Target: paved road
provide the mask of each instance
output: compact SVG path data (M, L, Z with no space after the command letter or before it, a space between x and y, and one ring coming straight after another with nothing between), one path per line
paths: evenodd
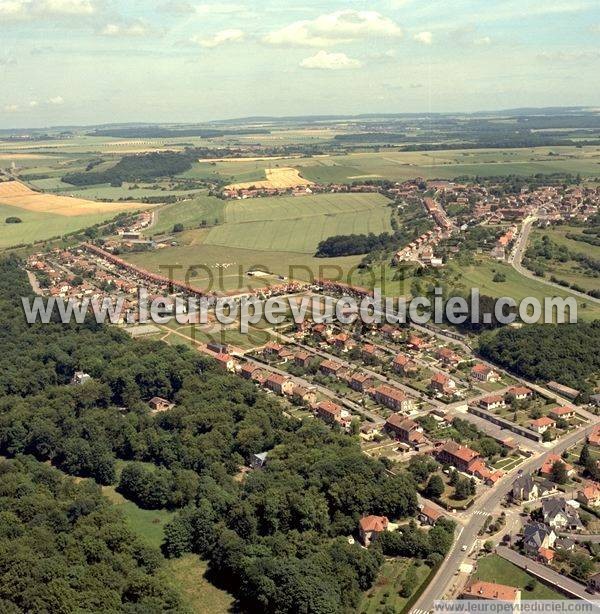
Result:
M558 586L564 592L568 593L570 596L587 601L591 600L591 595L585 591L585 586L551 569L546 566L520 554L505 546L501 546L496 549L496 553L503 558L524 570L552 585Z
M242 357L248 362L252 363L268 371L290 378L294 383L308 388L313 387L326 396L335 402L349 409L353 412L365 415L376 424L381 425L386 421L380 416L353 402L348 399L339 397L332 391L325 387L294 376L287 372L276 368L269 364L247 356Z
M544 284L574 295L582 299L600 304L600 299L592 297L587 294L568 288L567 288L541 277L536 276L522 265L522 259L526 250L528 240L532 226L537 218L527 218L523 224L522 230L515 246L509 258L509 262L517 272L524 276Z
M463 527L458 528L455 542L442 565L428 586L411 609L411 613L415 614L419 611L429 611L433 609L434 601L443 597L450 582L474 544L487 516L497 510L499 505L509 492L513 482L519 470L526 474L535 472L540 468L549 452L527 459L523 464L509 472L499 480L495 487L480 497L471 509L471 520ZM559 455L568 448L583 440L600 420L595 416L594 423L571 433L564 437L555 444L551 452Z
M400 383L395 380L371 370L365 367L361 367L360 370L385 383L401 390L407 394L411 398L417 398L432 405L445 408L445 404L435 399L431 399L426 395L407 386ZM300 343L293 339L277 332L277 336L282 340L288 343L293 344L311 353L319 356L323 358L337 362L341 364L346 368L354 370L357 366L335 355L329 353L317 348Z

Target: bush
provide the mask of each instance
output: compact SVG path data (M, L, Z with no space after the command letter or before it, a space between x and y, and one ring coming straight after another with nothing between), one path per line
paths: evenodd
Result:
M17 224L22 223L22 222L21 218L14 216L10 216L5 219L5 223L8 224Z

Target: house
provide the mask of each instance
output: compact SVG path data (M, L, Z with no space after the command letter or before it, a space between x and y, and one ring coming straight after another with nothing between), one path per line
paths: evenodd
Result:
M356 344L352 338L346 333L340 333L332 337L329 342L337 348L343 351L346 351L356 346Z
M410 357L405 354L399 353L394 359L392 364L392 368L398 373L404 376L408 376L417 372L418 372L418 367L416 363L410 359Z
M513 501L518 502L522 502L533 501L539 497L539 492L538 485L534 481L530 474L524 474L517 478L513 483L511 494Z
M575 417L575 412L574 408L566 406L562 406L554 409L549 412L549 416L557 420L561 419L568 420Z
M325 360L319 365L319 369L323 374L331 376L335 376L344 369L341 363L331 360Z
M537 482L539 496L540 498L548 496L552 494L556 494L558 492L556 484L551 481L546 479L543 479Z
M481 458L479 453L467 447L450 440L444 443L442 447L438 450L437 455L438 461L444 464L453 466L460 471L466 472Z
M441 511L429 504L425 503L425 504L420 505L420 510L418 516L418 518L421 523L433 526L439 519L443 517L443 513Z
M494 486L503 475L503 472L499 470L493 471L488 468L482 460L478 460L472 464L469 471L472 475L483 481L487 486Z
M298 366L303 367L307 367L312 359L312 355L308 352L303 350L298 350L294 355L294 363Z
M471 377L476 380L484 382L498 382L500 379L500 375L490 367L482 363L479 363L472 367L471 372Z
M350 379L349 384L350 388L359 392L364 392L373 386L373 379L370 375L363 373L357 372L352 375Z
M588 444L595 447L600 447L600 427L597 427L588 435L587 440Z
M88 382L92 379L90 375L82 371L76 371L73 376L70 383L73 385L82 385Z
M371 361L378 358L380 354L379 350L372 344L364 343L361 349L361 356L363 360L367 361Z
M550 428L554 428L556 425L556 421L548 416L543 416L543 417L530 421L530 428L536 432L542 434Z
M554 497L543 500L542 510L544 521L547 525L553 529L561 530L578 531L583 530L583 525L579 517L577 509L563 498L559 497Z
M375 389L372 389L372 396L377 402L386 407L395 411L410 412L413 408L414 403L413 399L409 397L402 391L396 388L384 384Z
M292 390L292 398L298 403L308 405L312 405L316 402L317 396L316 389L312 387L310 388L298 385L295 385Z
M545 477L549 477L552 475L552 471L554 464L558 462L563 463L567 476L572 476L575 472L574 468L571 464L567 463L557 454L551 453L545 460L540 469L540 475Z
M422 350L428 347L429 343L424 339L416 335L412 335L408 339L407 344L412 350L418 351Z
M521 600L521 590L516 587L478 580L474 580L463 591L461 595L461 599L476 600L499 601L510 602L516 604Z
M511 387L508 391L507 395L513 396L517 400L523 400L531 398L533 395L533 391L525 386L514 386L516 387Z
M241 377L247 380L255 380L257 374L261 372L261 368L253 363L247 363L242 365L240 369L240 373Z
M590 404L591 404L597 407L600 407L600 394L594 394L590 396Z
M169 410L173 408L175 404L163 398L155 396L148 403L151 409L151 413L157 413Z
M269 342L264 346L263 350L263 354L267 357L275 358L275 357L284 362L287 362L293 355L292 351L286 347L276 342Z
M416 447L426 442L426 440L423 434L423 430L417 422L400 414L395 413L388 418L385 424L385 429L396 437L400 441L412 445Z
M460 356L450 349L444 347L436 350L436 356L444 365L452 367L452 366L456 366L464 360Z
M359 536L361 541L365 547L368 547L372 542L376 540L379 534L387 530L389 523L388 517L382 516L369 515L362 517L359 521Z
M252 454L250 458L250 464L252 468L257 469L264 467L267 461L268 451L267 451L255 454Z
M266 356L278 356L283 349L282 345L276 342L268 342L263 349L263 354Z
M291 395L294 385L291 379L285 376L275 373L271 373L267 378L265 382L265 386L274 392L280 395Z
M341 424L342 418L342 407L334 402L326 400L327 401L322 401L316 404L315 408L316 416L330 424L337 422Z
M560 550L571 551L575 548L575 541L569 538L563 537L559 538L555 541L554 547L556 550Z
M456 382L444 374L438 372L434 374L430 381L430 388L436 392L446 395L450 395L454 394L456 387Z
M543 547L538 548L538 560L544 564L549 565L553 560L555 555L555 551Z
M225 369L226 371L233 372L235 371L235 362L231 355L227 353L219 353L212 356L217 362L221 368Z
M385 324L381 326L380 331L383 336L393 341L399 341L402 337L402 333L400 329L393 326L389 324Z
M530 555L536 555L541 547L546 548L552 548L556 542L557 536L553 529L542 523L536 522L525 525L523 532L523 538L522 540L524 551Z
M555 381L551 381L547 383L547 387L551 390L559 394L572 400L575 400L580 394L579 390L563 385Z
M497 395L489 395L479 400L479 405L483 408L489 411L501 407L505 407L505 401L503 396Z
M600 506L600 484L592 483L585 487L577 493L577 500L583 504L590 507L596 507Z

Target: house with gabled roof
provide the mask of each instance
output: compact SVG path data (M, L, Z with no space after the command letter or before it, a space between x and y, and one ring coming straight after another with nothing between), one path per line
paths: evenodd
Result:
M361 541L365 547L368 547L372 542L376 540L379 535L388 529L389 521L387 517L383 516L368 515L362 517L359 521L359 536Z

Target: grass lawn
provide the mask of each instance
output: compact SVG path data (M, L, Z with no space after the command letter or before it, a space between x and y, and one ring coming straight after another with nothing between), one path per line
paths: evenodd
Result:
M186 604L192 612L216 614L223 614L233 610L234 598L227 592L216 587L206 579L207 563L201 559L197 555L187 554L178 559L168 560L163 572L175 587L181 593Z
M549 587L536 580L535 588L528 591L525 587L534 577L497 555L490 555L478 560L477 567L474 577L483 581L494 582L520 588L522 591L522 600L557 599L566 599L565 596Z
M181 223L187 229L196 228L204 222L209 226L222 222L224 218L224 201L207 195L198 195L191 199L164 205L157 209L155 213L156 221L154 225L145 232L152 235L172 232L174 224Z
M164 525L174 516L174 512L163 510L145 510L139 507L134 503L126 499L121 495L111 486L104 486L102 489L103 494L122 511L130 528L140 535L151 545L155 547L160 548L163 538Z
M475 264L459 267L458 263L452 263L452 267L460 271L465 290L474 287L479 288L480 293L495 297L509 296L519 301L527 297L537 298L543 304L544 299L550 297L568 297L573 295L566 291L552 287L532 279L523 276L506 263L493 261L486 257L476 258ZM592 320L600 317L600 306L584 299L576 298L578 306L578 319L583 320ZM506 282L498 283L492 281L496 271L505 274ZM588 307L582 307L584 302Z
M409 566L413 564L412 559L399 558L391 560L386 560L374 585L363 597L357 609L359 614L375 614L380 612L386 607L392 608L394 612L400 613L410 598L400 597L400 592L404 575ZM412 587L414 593L423 585L432 570L424 563L416 568L417 583Z

